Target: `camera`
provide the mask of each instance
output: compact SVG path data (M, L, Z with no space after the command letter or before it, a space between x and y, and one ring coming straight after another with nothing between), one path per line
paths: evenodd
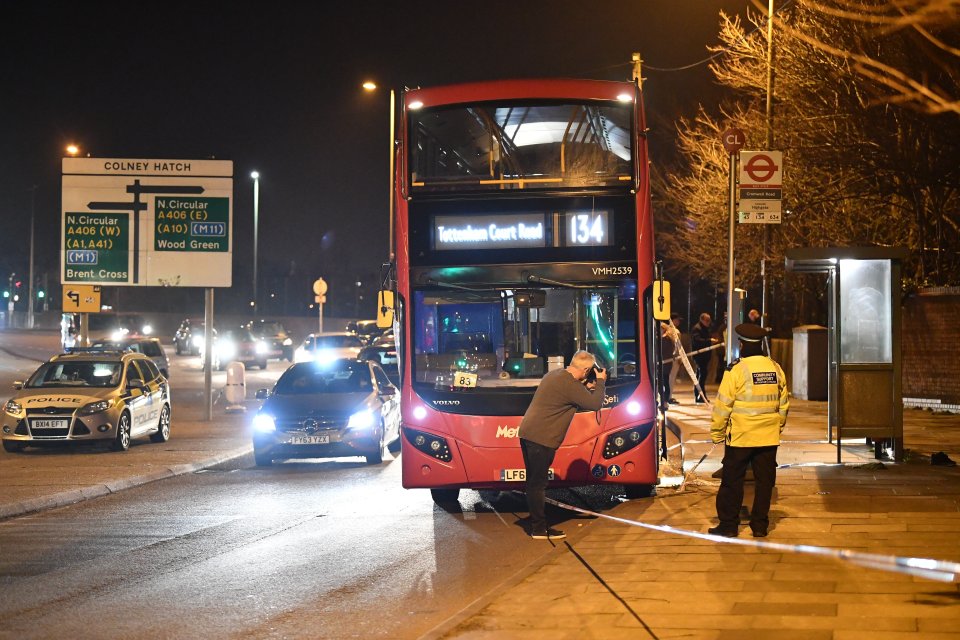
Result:
M585 382L590 383L596 382L597 378L597 372L603 370L594 363L593 367L586 372Z

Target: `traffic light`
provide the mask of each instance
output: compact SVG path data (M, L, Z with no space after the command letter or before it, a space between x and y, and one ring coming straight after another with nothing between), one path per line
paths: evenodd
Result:
M39 289L37 292L37 296L40 300L41 299L45 298L45 293L43 289Z
M8 290L4 290L3 295L3 296L5 299L9 299L10 297L10 291Z

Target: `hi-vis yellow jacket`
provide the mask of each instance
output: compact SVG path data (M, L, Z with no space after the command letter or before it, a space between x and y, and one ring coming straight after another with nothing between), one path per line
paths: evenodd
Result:
M722 442L735 447L755 447L779 445L781 433L785 425L789 406L789 394L784 373L779 365L767 356L758 355L740 359L724 373L713 408L711 430L712 441L717 444Z

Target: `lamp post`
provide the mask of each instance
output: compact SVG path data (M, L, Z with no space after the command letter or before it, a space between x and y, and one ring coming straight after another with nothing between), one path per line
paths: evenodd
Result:
M28 287L27 329L33 329L35 324L34 311L34 237L35 200L37 185L31 186L31 204L30 231Z
M395 100L395 90L390 89L389 116L389 186L388 201L389 228L388 251L389 261L392 263L395 257L394 252L394 196L395 160L395 113L396 109ZM371 81L366 81L361 85L365 91L372 92L377 89L377 85Z
M259 205L259 179L260 175L258 171L252 171L250 177L254 180L253 193L253 277L252 288L253 294L252 305L254 316L256 316L257 310L257 270L258 260L257 256L258 250L258 227Z

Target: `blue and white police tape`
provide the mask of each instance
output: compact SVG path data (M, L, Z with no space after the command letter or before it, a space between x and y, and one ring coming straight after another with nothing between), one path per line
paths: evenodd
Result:
M563 503L547 497L546 502L567 510L636 527L711 541L782 552L812 555L831 558L852 563L869 568L905 574L943 582L953 582L960 573L960 563L941 560L877 554L809 545L795 545L725 537L692 531L664 525L655 525L595 512Z

